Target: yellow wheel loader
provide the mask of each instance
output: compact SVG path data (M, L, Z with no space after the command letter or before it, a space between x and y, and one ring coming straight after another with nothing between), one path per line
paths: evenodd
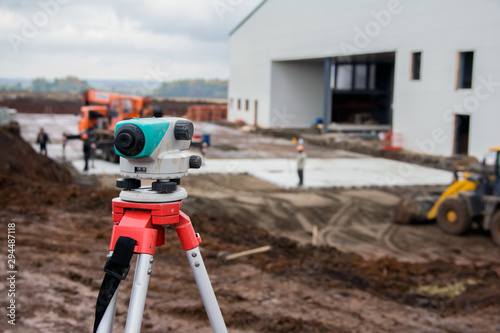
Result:
M397 223L421 223L436 220L439 227L446 233L458 235L463 234L470 230L473 223L477 223L483 230L489 230L495 243L500 246L500 147L492 147L481 165L475 168L469 173L465 173L455 181L442 193L418 193L402 199L393 212L393 221Z

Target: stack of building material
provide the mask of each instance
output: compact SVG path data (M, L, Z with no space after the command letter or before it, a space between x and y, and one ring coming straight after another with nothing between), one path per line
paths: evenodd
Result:
M188 111L185 117L193 121L218 121L227 119L227 105L213 104L207 104L203 105L195 105L188 107Z

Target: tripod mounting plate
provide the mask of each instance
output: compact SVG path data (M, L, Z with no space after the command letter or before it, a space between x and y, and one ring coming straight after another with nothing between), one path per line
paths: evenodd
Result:
M119 196L122 200L130 202L154 203L171 202L175 202L187 198L187 193L185 189L181 187L177 187L175 191L171 193L161 193L153 191L151 187L143 187L133 190L127 190L121 191Z

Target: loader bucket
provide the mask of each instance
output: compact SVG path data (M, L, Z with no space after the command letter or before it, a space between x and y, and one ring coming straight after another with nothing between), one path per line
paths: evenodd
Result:
M427 213L433 206L439 198L439 195L435 195L426 193L418 193L406 196L405 196L395 208L393 212L392 218L393 222L397 223L408 224L412 224L423 223L428 222L426 215Z

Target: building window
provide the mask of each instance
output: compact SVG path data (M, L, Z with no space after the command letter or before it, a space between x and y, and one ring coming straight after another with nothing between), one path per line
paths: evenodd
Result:
M248 111L249 111L249 101L247 98L245 101L245 110Z
M370 64L369 70L368 89L371 90L375 90L376 88L376 64Z
M241 99L238 99L237 104L237 110L241 110Z
M336 62L332 62L331 65L330 82L330 88L332 89L336 89L336 69L337 65Z
M336 72L335 89L338 90L352 90L353 72L353 65L349 64L341 64L343 65L338 65L336 68Z
M334 90L342 90L346 91L359 90L376 90L376 64L365 63L349 64L337 64L333 63L331 70L331 78L330 87Z
M359 90L366 90L367 86L368 72L368 68L367 64L357 64L356 63L355 68L354 89Z
M457 89L471 89L472 87L473 60L473 51L467 52L459 52L458 66Z
M414 52L413 54L412 52L411 65L411 80L420 80L421 64L421 52Z
M229 103L229 108L232 109L233 109L233 98L230 98Z

